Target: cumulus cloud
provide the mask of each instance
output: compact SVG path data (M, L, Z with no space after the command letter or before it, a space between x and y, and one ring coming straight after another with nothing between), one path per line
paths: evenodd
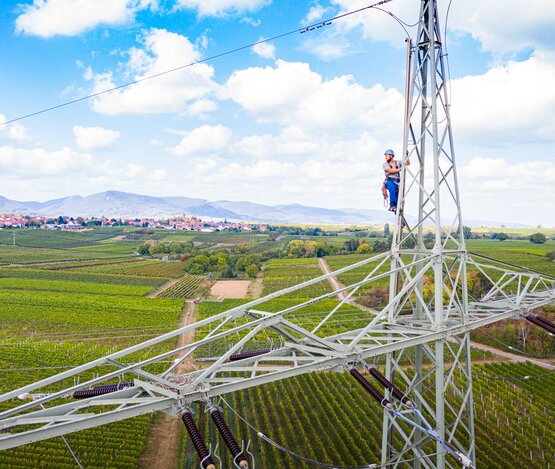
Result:
M460 166L462 194L465 209L463 215L475 218L533 224L544 223L552 227L555 221L553 210L555 202L555 162L531 160L514 162L502 157L474 157L466 164ZM538 191L530 188L538 187L541 183L541 196L538 196Z
M385 133L398 126L399 116L402 115L402 95L395 89L384 89L380 84L370 88L366 88L356 82L352 76L346 75L326 80L319 74L311 70L308 64L278 60L275 65L263 68L253 67L234 72L226 83L225 94L262 122L278 123L284 125L294 124L305 129L357 131L369 127L378 128Z
M454 2L450 16L450 25L453 29L470 34L481 43L484 49L496 53L504 53L531 48L537 49L552 48L555 38L553 31L553 25L555 21L555 3L542 0L529 0L525 2L518 0L467 0L463 2Z
M200 99L193 102L187 107L186 113L189 115L198 117L202 119L206 119L210 113L215 112L218 108L218 103L212 100L206 99Z
M43 148L35 148L29 149L17 148L9 146L0 147L0 170L5 174L16 175L28 177L38 177L44 175L53 175L66 176L68 172L72 172L89 166L91 162L91 155L81 154L68 147L63 147L61 150L49 151Z
M153 79L140 82L125 88L96 97L92 102L92 108L97 112L111 115L180 112L187 112L189 104L204 99L218 88L213 80L214 68L206 64L197 64ZM184 36L161 29L154 28L144 33L141 39L144 48L131 48L127 53L129 60L123 65L127 74L126 79L130 76L137 81L173 69L177 66L197 61L201 58L198 48ZM112 72L94 74L86 70L85 78L94 80L93 93L116 87Z
M155 169L155 170L151 172L147 175L148 180L155 182L159 182L165 180L167 176L167 171L163 169Z
M375 40L388 42L397 47L404 47L404 42L406 35L402 28L391 18L382 11L371 9L361 13L348 16L337 22L335 22L330 26L340 33L347 33L354 29L360 31L363 37ZM417 21L419 13L419 2L408 0L397 0L388 4L386 8L393 13L406 21L412 23ZM367 0L332 0L332 4L340 8L340 14L360 9L368 6Z
M186 133L178 145L170 150L174 154L181 156L218 153L226 148L230 141L232 136L232 131L228 128L222 125L218 125L214 126L204 125L193 130L193 131Z
M252 47L252 52L259 56L263 58L270 59L275 59L275 52L276 48L273 44L266 42L263 43L258 43ZM263 40L263 38L259 38L259 42Z
M16 122L9 124L1 124L9 119L4 114L0 114L0 137L2 137L17 141L23 141L29 139L27 128L18 122Z
M465 140L488 146L493 143L506 145L531 141L555 141L555 135L555 71L555 65L543 62L535 56L523 62L510 61L507 65L493 68L483 75L469 76L454 80L452 84L453 105L452 115L457 134Z
M121 133L118 131L107 129L100 127L86 127L78 125L73 127L73 131L75 138L75 142L78 148L85 150L91 150L100 148L109 147L118 139L121 137Z
M113 26L131 22L138 11L148 8L156 8L158 0L34 0L32 5L22 5L23 13L16 18L16 32L46 38L58 35L72 36L100 25Z
M311 6L308 12L302 22L303 25L310 25L322 20L325 16L333 14L333 8L329 7L324 7L319 4Z
M553 44L553 24L555 20L555 3L542 0L532 0L525 2L518 0L466 0L461 2L453 2L449 15L449 29L461 33L468 34L481 43L484 50L497 54L503 54L528 48L538 49L551 48ZM393 20L377 10L370 10L364 13L350 16L334 24L335 28L344 32L359 28L364 37L387 42L403 48L405 34L402 29L395 24ZM419 3L411 0L397 0L387 5L387 9L409 23L417 21L419 13ZM342 12L352 11L367 6L367 0L332 0L332 4L338 6ZM439 2L439 16L445 19L448 2Z
M200 16L220 16L231 13L254 11L272 2L270 0L177 0L176 8L183 9L195 9Z

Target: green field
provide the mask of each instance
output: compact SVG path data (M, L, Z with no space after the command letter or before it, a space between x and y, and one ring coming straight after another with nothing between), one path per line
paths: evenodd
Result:
M145 237L118 227L77 233L19 229L14 248L9 232L0 232L0 393L48 376L175 328L186 300L202 294L205 277L186 274L181 260L168 262L141 258L134 253ZM270 438L301 455L332 465L357 465L380 463L382 410L347 373L320 372L294 378L225 396L225 400L246 420ZM547 371L532 364L496 363L474 364L474 387L478 461L486 468L525 467L536 468L555 467L553 447L555 440L554 407L553 391L555 374L535 379L512 379L518 377L539 375ZM146 416L67 436L67 440L85 467L138 468L154 418ZM555 249L555 244L535 245L527 241L468 240L468 250L513 264L555 275L555 263L546 260L545 253ZM75 467L75 462L62 440L58 438L0 453L0 468ZM192 239L201 247L231 248L240 246L248 252L261 253L287 240L269 241L267 234L169 232L165 229L148 235L148 239L184 242ZM322 275L317 258L268 259L259 275L264 295ZM251 440L259 468L313 468L277 450L259 438L221 402L228 424L240 439ZM345 303L320 333L325 336L365 325L373 314ZM312 297L333 291L327 280L258 306L263 311L273 312L296 305ZM520 350L523 342L514 322L477 333L474 338L506 351L505 344ZM302 308L289 316L289 320L311 331L338 302L336 297ZM197 307L197 319L203 319L249 301L228 299L219 302L203 301ZM553 353L553 338L542 332L531 331L525 351L532 353ZM175 451L180 453L180 467L199 467L190 442L182 430ZM218 356L243 335L239 334L199 350L196 357ZM365 255L337 255L324 258L333 271L369 257ZM199 424L209 442L219 441L202 408L196 405ZM261 348L279 345L279 336L273 331L262 333L252 345ZM341 283L362 280L369 271L369 265L338 276ZM352 237L347 233L338 237L313 237L317 241L341 244ZM495 356L474 351L472 358L491 361ZM224 467L231 467L229 457L219 440ZM145 358L168 347L170 343L140 355ZM203 337L212 329L208 326L198 329L197 338ZM382 279L376 286L387 290L388 278ZM240 324L243 318L230 322L229 327Z

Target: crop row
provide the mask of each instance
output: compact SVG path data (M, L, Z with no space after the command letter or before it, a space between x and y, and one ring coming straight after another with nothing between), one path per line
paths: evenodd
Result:
M178 281L158 294L157 297L172 298L192 298L196 296L200 287L205 279L204 277L187 274L186 275L177 280Z
M110 284L103 284L88 282L80 282L57 280L10 278L0 278L0 288L12 290L55 292L80 293L103 295L115 295L138 296L147 294L152 289L147 286L116 285Z
M268 384L236 393L224 399L255 428L295 453L330 465L367 465L380 462L382 410L347 373L313 373L288 380ZM482 377L475 377L476 446L478 467L497 469L512 467L545 468L554 464L553 445L555 441L555 423L545 417L555 410L551 394L555 380L551 378L524 381L523 386L507 381L495 381ZM313 467L280 451L260 438L223 405L226 420L238 438L251 441L257 464L263 467L287 467L306 468ZM527 364L474 366L476 371L495 376L535 375L541 373L543 369ZM223 458L225 467L231 467L230 457L205 413L198 411L200 427L209 443L220 443L219 456ZM186 434L186 450L183 460L185 469L199 466ZM449 458L449 464L457 464Z
M78 251L66 250L43 249L37 248L28 248L17 246L0 246L0 264L26 264L42 262L53 262L65 260L85 260L107 258L113 258L115 254L105 253L94 253Z
M266 264L268 267L279 266L289 266L312 265L317 265L317 258L277 258L268 260Z
M96 244L101 241L110 239L123 233L123 229L119 228L108 228L79 232L31 229L20 230L0 231L0 244L12 244L13 240L12 232L16 232L16 244L26 247L36 247L60 249L65 249L75 247L88 246Z
M79 269L87 272L108 273L116 275L126 275L146 277L177 278L183 275L184 271L184 263L180 262L169 262L150 260L133 263L108 265L96 267Z
M75 271L71 269L66 271L62 270L49 270L33 268L34 269L14 268L0 268L0 278L47 280L52 281L58 280L74 282L83 282L101 284L140 286L147 286L153 288L161 285L164 281L163 279L133 276L120 276L112 274L98 274Z
M69 325L78 325L104 327L130 327L140 323L146 326L152 326L160 324L175 324L182 306L182 301L168 298L156 299L128 296L111 296L76 293L67 293L61 294L54 292L2 290L0 294L0 302L3 306L0 310L0 320L4 327L16 331L27 329L43 331L48 330L56 331Z

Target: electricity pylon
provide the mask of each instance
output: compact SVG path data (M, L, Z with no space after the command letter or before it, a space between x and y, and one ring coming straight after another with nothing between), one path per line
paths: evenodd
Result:
M416 41L407 47L411 73L407 80L402 173L397 219L391 250L322 276L254 300L221 313L204 317L196 322L0 396L0 402L21 398L31 400L0 412L0 450L34 442L156 411L176 416L194 404L212 405L210 400L224 394L319 370L348 371L360 381L354 366L370 367L375 378L378 359L386 355L386 376L405 396L386 385L386 396L371 392L384 408L382 462L399 467L410 458L414 467L435 468L475 465L475 449L469 333L474 329L503 320L529 315L533 309L555 302L555 278L468 253L464 240L443 53L437 13L437 0L421 0L420 23ZM354 312L356 293L381 285L389 279L389 299L379 310ZM418 217L411 227L405 212L406 203L415 200ZM329 290L328 279L337 276L345 286ZM124 384L98 387L118 379ZM176 343L176 338L185 335L190 339ZM311 299L291 302L291 296ZM74 378L74 385L67 387L67 379Z
M388 322L405 324L415 328L424 324L432 330L441 331L453 324L463 325L469 322L467 263L468 255L465 244L451 122L447 76L436 0L422 0L416 42L408 40L406 101L403 140L403 170L400 185L397 217L391 251L390 298L395 298L401 286L418 275L419 279L406 293L411 305L403 309L398 301L390 310ZM399 428L396 415L384 412L382 463L396 463L408 452L419 458L414 463L414 467L446 467L445 442L459 449L475 464L475 443L470 352L470 331L458 335L455 342L443 338L386 355L386 375L390 381L401 380L412 390L413 400L419 410L425 411L438 436L434 458L425 455L426 436L417 428ZM412 195L417 202L417 220L410 227L404 218L405 203ZM427 270L418 265L410 269L405 268L405 258L423 259L435 255ZM400 364L409 359L415 372L411 375L406 374ZM425 280L430 283L427 299ZM430 228L425 240L425 225ZM397 440L392 436L395 432L401 437ZM453 399L445 399L452 392ZM404 268L397 272L398 265Z

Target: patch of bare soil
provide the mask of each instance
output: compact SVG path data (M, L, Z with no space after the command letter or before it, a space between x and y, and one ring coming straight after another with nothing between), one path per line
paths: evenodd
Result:
M217 281L211 288L210 294L214 296L222 296L225 298L247 298L249 287L252 281L248 280L223 280L221 281Z
M183 429L183 424L180 417L174 417L161 412L156 417L155 422L150 426L145 450L140 459L138 467L146 469L177 469L179 465L179 450ZM196 305L192 302L187 302L184 307L179 322L179 328L188 325L196 321ZM182 346L191 342L194 338L195 330L191 330L178 337L177 346ZM182 363L176 367L175 372L180 373L186 372L191 366L192 357L187 359Z

